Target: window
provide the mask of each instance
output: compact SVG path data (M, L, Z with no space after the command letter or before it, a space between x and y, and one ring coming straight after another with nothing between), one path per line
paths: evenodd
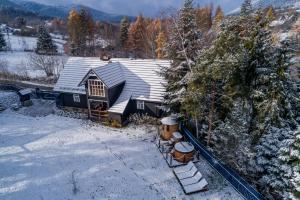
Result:
M137 109L140 110L144 110L144 101L137 101Z
M80 103L80 96L77 94L73 94L73 101L79 103Z
M89 95L94 96L106 97L105 96L104 84L101 81L97 80L90 80L88 81L89 87Z

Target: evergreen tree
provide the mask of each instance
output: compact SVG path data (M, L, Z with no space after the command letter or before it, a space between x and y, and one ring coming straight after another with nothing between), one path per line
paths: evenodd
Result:
M0 35L0 51L2 51L6 50L7 45L3 34L1 32Z
M282 166L281 167L284 171L283 176L288 180L286 181L289 185L283 190L286 190L285 197L285 199L288 199L295 200L300 198L300 127L298 127L298 129L293 132L292 133L290 137L285 139L281 144L281 147L279 153L279 157L282 162Z
M250 0L244 0L243 4L241 6L241 16L245 16L250 15L253 10L252 7L252 1Z
M124 17L121 21L120 26L120 44L123 50L124 49L125 49L127 44L129 35L129 31L130 23L128 17Z
M199 47L199 34L197 30L195 15L195 10L193 7L193 0L185 0L184 6L180 11L178 20L174 19L172 31L170 36L170 40L167 46L167 57L173 61L170 68L162 69L162 76L164 76L168 83L166 88L167 92L165 98L166 103L176 112L179 112L185 95L186 94L187 82L190 76L190 73L193 67L194 67L195 61Z
M39 54L43 54L52 55L57 53L57 48L53 41L51 36L43 24L39 28L38 34L37 43L36 53Z

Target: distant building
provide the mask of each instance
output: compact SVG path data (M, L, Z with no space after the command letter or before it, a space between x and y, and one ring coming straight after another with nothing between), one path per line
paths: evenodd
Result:
M98 121L115 120L123 124L131 113L146 113L153 116L160 116L162 112L160 109L163 103L163 97L165 93L165 88L164 86L165 80L157 74L161 66L169 67L171 61L163 60L145 60L119 59L115 58L108 60L97 58L70 57L54 89L57 92L61 92L57 101L58 106L68 109L76 109L87 113L90 119Z

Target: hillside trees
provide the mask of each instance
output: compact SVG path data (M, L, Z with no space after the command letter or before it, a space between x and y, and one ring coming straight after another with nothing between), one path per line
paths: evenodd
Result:
M167 40L165 33L162 31L160 31L155 41L156 43L156 51L155 49L157 56L158 59L162 59L165 58L166 55L165 48Z
M69 46L71 55L78 56L93 56L95 53L95 24L92 18L92 17L87 10L83 9L82 9L78 12L75 10L71 10L69 14L68 21L69 42Z
M1 32L0 34L0 51L2 51L6 50L6 46L7 46L4 36Z
M130 27L129 38L129 43L130 49L134 57L141 58L145 58L146 40L146 23L144 17L141 15L140 14L137 18L136 22Z
M124 51L126 49L128 44L126 43L128 43L129 33L130 23L128 17L124 17L121 21L120 26L120 40L119 38L121 47Z
M202 31L206 31L210 30L210 29L212 25L213 17L212 18L213 7L212 5L201 8L197 8L195 12L197 28Z

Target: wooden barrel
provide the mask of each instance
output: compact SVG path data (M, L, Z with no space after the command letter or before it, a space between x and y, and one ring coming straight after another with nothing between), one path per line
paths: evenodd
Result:
M174 149L174 158L178 161L182 163L187 163L192 160L193 160L194 150L194 146L187 142L178 142L180 143L176 143Z
M163 129L162 128L162 133L161 135L164 140L169 140L173 137L172 136L173 133L178 131L179 129L179 125L176 119L172 117L166 117L161 120Z

